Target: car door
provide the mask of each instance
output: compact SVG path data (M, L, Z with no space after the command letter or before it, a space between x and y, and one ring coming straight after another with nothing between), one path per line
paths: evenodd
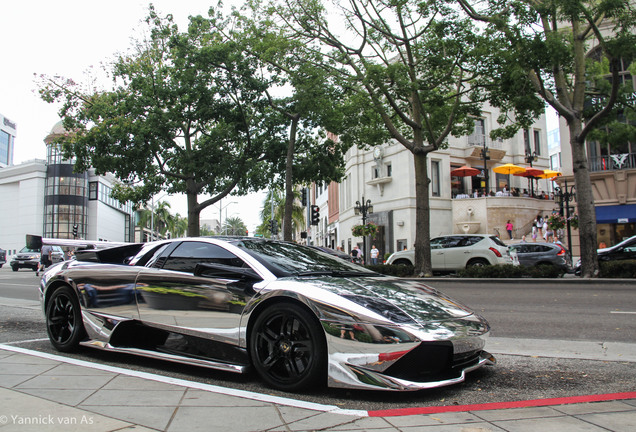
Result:
M481 237L474 238L471 236L451 236L448 240L445 255L445 264L447 270L460 270L465 268L468 261L472 256L473 251L472 251L471 247L482 239Z
M431 263L433 271L442 271L446 269L445 264L445 249L446 237L433 238L430 242L431 254Z
M246 304L254 294L252 287L254 280L242 280L239 273L233 273L232 268L238 271L249 268L241 259L221 246L203 241L185 241L166 251L163 255L142 270L137 279L136 286L140 319L147 324L159 326L179 332L185 331L194 336L213 338L217 341L238 344L241 314ZM214 266L227 271L214 271ZM206 272L206 266L211 267Z

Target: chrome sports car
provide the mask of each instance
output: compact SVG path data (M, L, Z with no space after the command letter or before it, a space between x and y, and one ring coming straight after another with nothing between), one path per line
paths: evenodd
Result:
M490 326L483 318L464 306L420 282L384 276L315 249L294 244L251 238L190 238L120 246L77 253L77 260L58 264L45 273L40 288L48 335L53 346L60 351L70 351L81 345L241 373L253 368L269 386L287 391L297 391L314 385L363 389L416 390L447 385L463 381L467 372L486 364L494 364L494 358L483 350Z

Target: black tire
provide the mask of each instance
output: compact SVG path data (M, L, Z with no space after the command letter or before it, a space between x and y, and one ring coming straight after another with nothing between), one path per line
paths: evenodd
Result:
M398 259L392 264L397 265L413 265L409 260L405 259Z
M46 320L47 332L51 343L58 351L65 352L70 352L77 349L80 341L84 338L85 332L79 303L74 291L69 286L64 286L57 289L51 296L47 304L46 311Z
M251 358L253 366L266 383L273 388L292 392L309 388L322 388L326 383L327 359L327 350L323 329L315 318L305 309L295 304L289 303L278 303L266 308L257 318L252 327L249 344Z
M13 271L16 272L19 270L19 267L15 266L11 266Z
M490 264L486 259L480 258L470 260L467 264L466 268L473 267L481 267L490 265Z

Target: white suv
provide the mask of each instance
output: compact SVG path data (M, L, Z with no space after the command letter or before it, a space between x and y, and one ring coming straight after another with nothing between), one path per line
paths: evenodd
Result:
M430 241L432 270L439 272L460 270L472 266L479 266L501 264L509 264L518 265L518 261L511 256L509 249L497 236L484 234L453 234L434 238ZM414 265L414 250L394 252L388 259L386 264L407 265Z

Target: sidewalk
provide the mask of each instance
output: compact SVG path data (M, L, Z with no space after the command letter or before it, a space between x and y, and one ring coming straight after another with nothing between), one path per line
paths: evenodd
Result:
M411 415L399 415L395 412L384 413L341 409L337 407L242 391L81 361L0 344L0 431L153 431L369 431L386 432L390 431L471 432L500 431L612 431L621 432L636 430L636 392L610 395L594 399L582 398L567 401L547 400L517 408L518 404L494 404L491 410L488 405L470 406L431 407ZM497 339L494 352L516 351L523 356L524 347L513 344L511 340ZM581 346L581 355L602 358L612 350L588 351L586 346ZM636 362L636 350L632 345L627 353L622 352L620 360ZM554 356L560 351L554 348Z

